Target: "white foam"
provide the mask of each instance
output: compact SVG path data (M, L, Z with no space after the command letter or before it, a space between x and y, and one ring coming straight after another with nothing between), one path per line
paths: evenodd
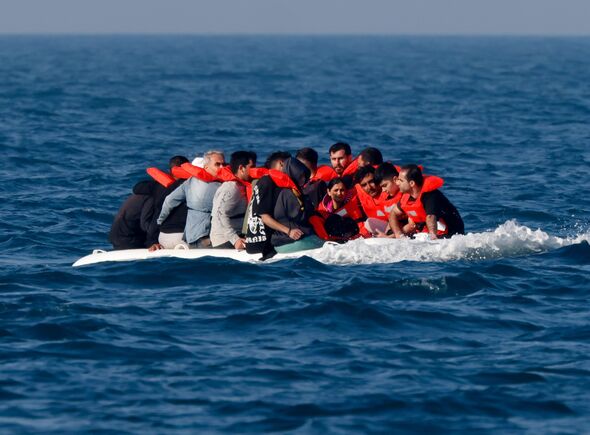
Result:
M480 260L527 255L544 252L583 242L590 242L590 232L588 231L573 238L562 238L550 235L539 229L533 230L511 219L492 231L454 236L450 239L441 240L409 239L381 239L355 240L343 245L330 244L308 255L325 264L359 264L394 263L404 261L435 262L442 262L458 260Z

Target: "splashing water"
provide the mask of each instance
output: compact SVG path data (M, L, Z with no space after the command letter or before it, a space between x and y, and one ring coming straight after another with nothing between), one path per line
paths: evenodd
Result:
M527 255L550 251L566 246L590 241L590 231L573 237L562 238L550 235L540 229L535 230L519 224L514 220L509 220L492 231L462 235L456 235L449 239L437 240L428 240L421 237L416 239L381 239L355 240L343 245L327 244L320 250L309 255L311 257L323 263L344 265L357 264L394 263L404 261L435 262L442 262L460 260L483 260Z

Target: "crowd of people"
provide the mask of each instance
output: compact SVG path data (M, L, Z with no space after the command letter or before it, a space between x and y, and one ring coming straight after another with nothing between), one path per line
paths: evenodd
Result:
M330 165L318 165L318 152L311 148L302 148L294 155L281 151L270 154L262 167L257 167L257 154L251 151L237 151L231 154L228 165L222 150L207 151L199 162L190 163L186 157L176 156L170 159L168 173L152 167L147 170L151 179L137 183L115 217L109 238L115 249L172 249L182 245L188 249L227 248L262 254L262 259L270 258L278 252L290 252L318 247L326 241L345 242L354 238L384 237L393 238L412 237L418 233L427 233L431 239L445 238L464 233L463 221L458 211L440 190L444 182L441 177L424 174L422 166L414 164L399 166L384 161L380 151L373 147L364 148L355 159L349 144L340 141L329 148Z

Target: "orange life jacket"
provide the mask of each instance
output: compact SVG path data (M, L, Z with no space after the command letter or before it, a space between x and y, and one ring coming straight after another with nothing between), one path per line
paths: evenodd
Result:
M393 208L400 200L402 196L400 191L394 196L390 198L386 192L382 192L376 199L367 194L358 184L355 187L362 207L368 218L376 218L384 221L388 221L390 213Z
M327 183L332 179L337 177L337 175L333 168L330 166L324 165L322 165L317 168L315 175L311 178L310 177L310 182L312 181L316 181L321 180L326 182Z
M301 193L300 190L290 177L285 173L281 171L273 169L259 168L251 168L249 173L252 178L258 179L263 176L268 175L278 187L283 188L288 188L296 191L300 197Z
M171 169L171 174L175 177L179 179L186 179L190 178L191 175L184 169L180 166L176 166Z
M246 190L247 198L248 202L250 201L252 194L252 187L251 183L243 180L235 176L235 174L231 170L230 166L225 166L219 170L218 175L217 173L217 178L223 182L232 181L236 182L244 186Z
M444 182L442 178L435 176L424 176L424 183L417 198L413 199L408 193L402 195L400 202L401 209L408 217L408 219L417 224L425 224L427 215L421 199L423 194L429 192L436 190L443 186ZM448 233L448 229L443 219L439 219L440 224L437 233L438 235L442 235ZM423 232L428 232L426 225L422 231Z
M349 176L354 176L355 173L358 169L358 157L356 157L344 170L342 176L351 175Z
M351 198L341 207L335 210L329 211L326 207L326 198L330 198L326 195L319 205L317 210L325 219L331 214L337 214L343 217L348 217L354 220L355 222L364 221L364 215L357 198L355 194L352 198Z
M206 182L220 182L224 181L217 177L212 175L203 168L197 166L191 165L193 164L187 162L182 164L181 167L187 174L200 180Z
M175 181L174 177L167 173L159 169L154 167L146 168L146 172L157 182L166 188L170 187Z
M250 176L253 178L258 179L263 176L268 175L276 185L280 188L287 188L291 190L299 203L301 210L303 211L305 207L302 197L302 194L300 190L291 178L285 173L281 171L273 169L261 168L251 168L249 171Z

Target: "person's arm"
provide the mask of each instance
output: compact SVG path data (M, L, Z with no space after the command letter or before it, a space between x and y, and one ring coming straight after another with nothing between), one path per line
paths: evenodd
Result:
M403 231L399 221L399 217L404 215L403 211L400 208L398 203L392 209L390 213L388 221L389 221L389 226L394 233L390 236L385 236L387 237L398 238L402 238L406 236Z
M428 192L422 195L422 203L427 216L426 217L426 226L430 239L438 239L437 230L437 226L438 216L440 208L440 193L437 189L436 191Z
M276 220L269 214L261 214L260 216L265 226L267 226L276 231L282 232L283 233L293 240L297 240L301 238L304 233L300 229L296 228L290 228L282 224Z
M231 212L239 209L240 203L245 201L241 194L240 189L236 186L230 186L229 183L226 185L222 185L213 200L212 215L212 221L216 221L224 238L228 240L236 249L245 249L244 241L232 226L230 217L236 214Z
M164 222L174 208L186 201L186 196L185 187L188 183L183 183L165 198L160 214L157 220L157 224L160 225Z

